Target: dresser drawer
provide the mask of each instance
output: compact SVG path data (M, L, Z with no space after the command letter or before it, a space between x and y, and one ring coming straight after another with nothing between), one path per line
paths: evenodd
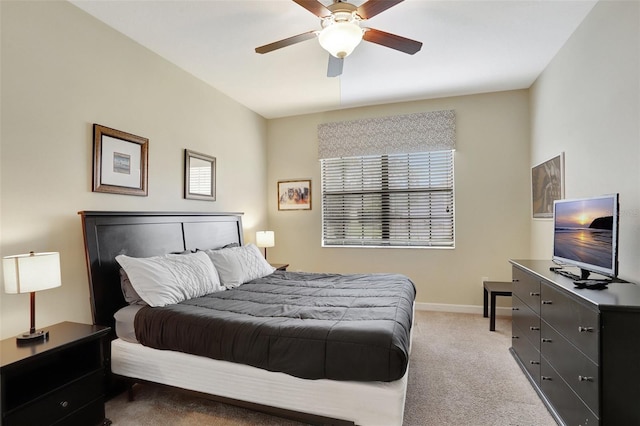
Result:
M100 369L36 400L32 403L23 406L8 414L3 425L8 426L14 425L19 426L29 425L32 426L50 424L54 423L82 407L99 398L100 404L104 407L102 399L104 372Z
M515 294L512 298L512 323L520 330L520 334L525 336L539 351L540 347L540 317Z
M523 332L514 324L512 326L512 348L523 365L534 381L539 384L540 372L540 354L537 348L527 339L522 336Z
M553 329L544 321L542 321L541 331L542 341L540 349L541 355L553 368L594 413L599 416L599 400L598 395L599 385L599 370L598 366Z
M540 281L526 272L514 267L512 270L513 284L513 295L516 295L536 313L540 315Z
M599 337L599 315L597 311L591 309L574 299L564 294L548 285L543 283L541 289L541 317L594 362L598 363Z
M590 426L599 424L599 419L580 399L563 380L560 376L542 356L541 359L541 374L540 387L555 410L561 416L564 423L571 426L577 425Z

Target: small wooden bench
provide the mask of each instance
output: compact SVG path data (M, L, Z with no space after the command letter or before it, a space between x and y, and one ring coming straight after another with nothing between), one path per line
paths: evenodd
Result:
M485 281L483 282L484 292L484 307L483 315L486 319L490 314L490 331L495 331L496 303L496 296L512 296L512 282ZM490 299L490 313L489 311L489 297Z

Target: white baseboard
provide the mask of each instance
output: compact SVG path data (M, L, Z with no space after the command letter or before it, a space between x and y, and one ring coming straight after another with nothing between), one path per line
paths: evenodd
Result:
M433 311L446 312L459 313L476 314L483 315L483 306L469 305L438 304L436 303L422 303L416 302L415 309L421 311ZM512 313L511 307L496 307L496 315L499 316L510 317Z

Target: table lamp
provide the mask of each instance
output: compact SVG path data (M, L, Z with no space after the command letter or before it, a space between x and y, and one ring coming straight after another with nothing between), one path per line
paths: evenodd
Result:
M35 324L35 292L61 286L61 278L59 252L49 252L39 253L29 252L31 253L4 257L3 262L5 292L11 294L30 293L30 330L17 336L18 343L23 343L44 340L48 339L48 331L36 331Z
M256 243L257 247L264 248L264 252L265 260L267 259L267 247L275 247L275 240L274 231L256 231Z

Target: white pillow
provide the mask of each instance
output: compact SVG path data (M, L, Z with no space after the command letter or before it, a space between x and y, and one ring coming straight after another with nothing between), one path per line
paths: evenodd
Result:
M140 297L149 305L155 307L178 303L184 300L223 290L219 277L212 263L206 254L199 252L198 253L179 255L169 255L146 258L135 258L124 255L120 255L115 258L124 270L129 278L131 284Z
M246 282L272 274L276 270L265 259L258 248L254 244L249 244L244 246L213 250L205 250L205 252L210 258L219 274L221 283L227 288L231 288L236 287Z

